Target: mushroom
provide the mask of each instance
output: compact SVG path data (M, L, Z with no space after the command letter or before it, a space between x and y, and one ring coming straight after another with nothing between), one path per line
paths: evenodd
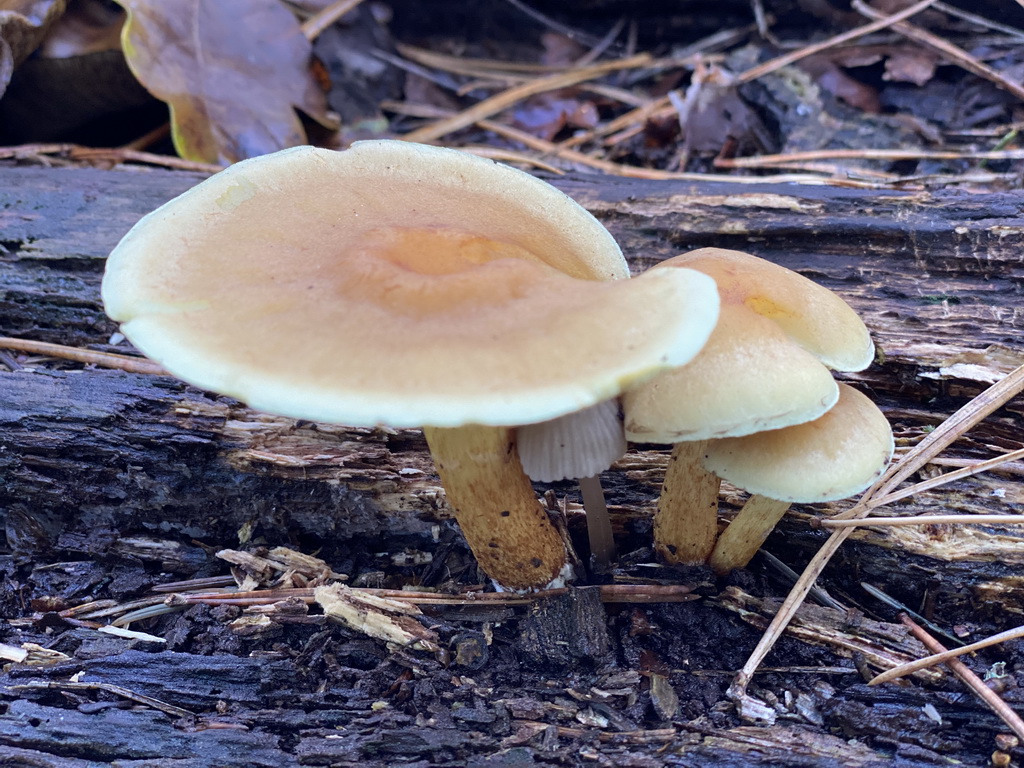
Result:
M863 322L839 296L792 271L740 251L705 248L670 258L647 272L678 268L693 268L716 279L722 303L718 325L702 352L685 366L660 375L626 392L623 398L627 439L638 442L675 443L654 520L655 548L668 563L704 564L713 550L718 533L717 516L719 479L702 466L708 441L786 427L818 418L836 403L839 391L827 367L858 371L873 360L873 345Z
M359 426L423 427L452 509L484 572L504 587L529 590L566 578L571 570L563 541L537 500L516 456L514 426L555 418L618 395L623 388L691 358L705 341L717 314L717 296L711 279L689 270L623 281L628 272L617 246L601 225L571 199L530 175L465 153L395 141L359 142L343 153L302 146L238 163L171 201L138 222L109 256L102 292L106 310L136 347L187 382L235 397L258 409L296 418Z
M703 462L706 470L753 494L718 539L708 563L717 573L726 573L747 564L792 503L813 503L843 499L867 489L887 467L894 450L894 439L888 421L870 399L849 385L839 384L840 395L838 403L818 419L786 428L759 432L752 435L709 441Z
M627 446L618 400L607 400L590 407L553 420L522 426L517 431L517 445L524 471L533 481L552 482L565 479L578 479L586 518L591 557L597 569L607 569L615 555L614 537L599 475L626 452Z

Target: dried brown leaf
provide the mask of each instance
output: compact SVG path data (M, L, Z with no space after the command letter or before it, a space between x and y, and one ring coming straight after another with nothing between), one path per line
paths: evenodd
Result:
M649 674L651 700L655 710L661 719L669 721L675 718L679 708L679 700L678 695L666 676L653 672Z
M124 12L118 7L109 5L101 0L78 0L55 22L39 48L39 55L46 58L68 58L109 51L121 51L120 36L124 20Z
M895 82L909 82L922 87L934 77L939 58L932 52L916 47L903 47L893 51L886 60L883 79Z
M15 68L39 46L51 25L63 14L67 0L0 0L0 97L4 93Z
M298 21L279 0L181 0L172 4L155 0L117 0L129 13L121 43L133 73L152 94L169 104L175 148L183 158L206 162L229 163L304 143L306 137L295 107L328 125L325 97L309 71L311 45L301 31Z
M877 91L875 88L860 82L851 77L832 60L825 55L807 57L797 65L813 77L821 88L848 104L865 112L872 113L880 112L881 106Z

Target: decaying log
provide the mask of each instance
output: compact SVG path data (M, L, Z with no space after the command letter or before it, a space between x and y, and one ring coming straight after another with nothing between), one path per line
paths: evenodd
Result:
M19 550L56 542L65 550L95 553L105 545L96 531L188 531L193 538L220 537L243 528L274 538L307 534L325 538L380 532L385 517L396 532L423 531L443 507L437 481L418 432L350 429L265 416L165 378L97 370L71 371L35 365L0 375L0 502ZM871 391L904 439L921 433L997 377L1024 361L1024 313L1022 305L1024 215L1016 195L952 190L907 193L789 185L750 185L581 178L554 182L597 214L621 242L635 272L679 251L709 245L746 249L799 271L844 295L865 318L879 345L881 363L852 379ZM105 350L117 327L103 316L97 294L104 256L142 214L201 179L188 173L75 169L0 168L0 333ZM1024 549L1014 529L934 531L905 528L861 537L944 560L1023 561ZM620 516L648 513L665 463L662 452L631 452L608 478ZM905 506L999 512L1024 497L1024 488L1011 477L1001 474L921 497ZM964 449L974 455L1020 446L1019 406L1010 406L977 433Z
M353 550L398 552L404 542L430 542L448 513L421 434L413 430L359 429L272 417L165 377L96 369L0 351L0 511L12 556L0 559L0 576L35 558L58 565L31 570L41 592L73 601L107 584L109 593L133 596L146 585L142 571L110 576L102 563L129 561L185 576L207 575L209 550L260 540L314 549L349 542ZM646 181L579 177L553 181L595 213L621 242L635 272L683 250L710 245L748 250L803 273L845 296L868 322L881 352L877 365L847 379L873 396L891 420L901 447L917 439L976 392L1024 361L1024 215L1016 193L882 192L828 187ZM176 654L192 624L169 630L168 650L144 653L66 632L61 637L76 660L23 675L26 684L85 671L85 680L126 681L172 704L209 713L230 699L225 727L253 729L206 732L211 758L223 765L343 764L355 755L368 765L409 758L461 764L482 745L501 745L513 765L516 749L582 737L575 729L619 711L585 697L554 704L513 696L495 701L429 660L387 660L370 641L322 651L323 624L296 622L288 641L305 645L301 665L269 653L267 665L248 660L246 640L224 631L188 641L227 656L224 684L216 683L218 657ZM99 284L105 255L139 217L201 178L174 172L0 167L0 334L109 351L126 351L99 305ZM854 597L856 580L871 581L916 606L927 596L948 621L987 621L994 630L1019 617L1024 591L1024 532L1013 526L942 527L873 530L854 535L834 563L831 585L839 598ZM153 713L110 707L98 715L58 707L69 691L21 688L0 721L0 749L38 765L158 764L189 766L187 724ZM890 754L827 734L809 714L801 727L642 730L638 720L614 719L598 739L607 756L649 746L652 756L670 742L682 765L783 764L800 744L802 764L882 765ZM658 609L657 619L674 629L673 650L707 669L736 669L757 633L697 602L696 607ZM605 474L616 532L643 542L666 461L665 450L639 445ZM1017 466L920 495L893 508L898 512L1007 512L1021 509L1024 467ZM1022 402L1017 399L956 445L951 455L968 460L1022 447ZM810 707L853 738L891 702L867 688ZM824 540L809 524L817 509L798 505L767 547L797 566ZM579 647L620 645L633 670L642 656L643 614L622 614L618 635ZM900 753L905 765L918 765L961 748L937 734ZM998 726L975 705L960 703L956 722L985 722L968 754L981 754ZM378 696L403 697L436 718L425 728L402 710L374 710ZM712 682L695 677L680 699L714 702L728 676ZM725 607L762 626L755 603L734 601ZM117 738L133 728L154 734L150 749ZM0 607L21 614L18 590L3 588ZM548 629L527 622L520 643L547 637ZM443 676L447 705L435 710L427 704ZM324 694L349 701L351 710L318 707ZM729 515L742 496L726 486L723 513ZM640 686L593 677L597 690ZM21 680L9 675L0 681L9 697ZM50 754L58 737L71 744L60 758ZM331 682L303 678L307 667L319 669ZM549 621L563 611L536 611L531 621ZM570 523L579 523L579 506L569 502ZM544 648L526 656L543 666ZM572 663L595 666L606 659L596 657ZM545 725L556 710L565 723ZM801 651L809 661L826 651ZM710 632L708 644L689 639Z

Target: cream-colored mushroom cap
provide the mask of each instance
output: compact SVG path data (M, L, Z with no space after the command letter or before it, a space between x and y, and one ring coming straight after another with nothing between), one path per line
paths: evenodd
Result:
M840 296L793 271L743 252L714 248L703 248L676 256L658 265L653 269L684 267L698 270L714 278L718 286L723 304L743 305L760 315L773 321L792 339L818 358L830 368L843 371L859 371L869 366L874 358L874 347L867 329L857 314Z
M814 356L795 344L776 324L743 306L723 303L716 327L706 345L692 361L684 366L661 374L625 393L623 399L627 439L637 442L671 443L751 434L766 429L777 429L817 418L834 405L838 397L837 385L826 367ZM659 270L651 270L644 274L656 274Z
M516 425L553 418L617 395L623 388L690 359L705 342L717 317L718 298L711 278L691 270L665 270L632 280L599 281L622 275L621 255L603 228L560 193L522 173L462 153L394 142L359 143L344 153L302 147L246 161L212 177L144 218L128 233L109 258L102 290L107 311L143 352L189 383L239 398L256 408L294 417L356 425L388 424L396 426Z
M782 429L767 431L743 437L708 442L704 464L707 470L751 493L782 501L808 503L843 499L867 489L885 470L893 454L894 444L891 428L883 414L865 395L845 384L840 384L839 402L823 416L813 421Z

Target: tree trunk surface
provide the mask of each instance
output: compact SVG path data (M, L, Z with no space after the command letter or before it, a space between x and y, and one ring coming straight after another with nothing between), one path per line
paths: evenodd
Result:
M101 369L0 351L0 506L10 554L0 556L0 643L36 642L66 655L48 666L10 665L0 677L0 756L45 766L166 765L525 765L631 759L635 765L889 765L932 765L936 759L987 760L1002 724L942 672L916 678L915 686L867 688L857 669L886 669L883 657L925 655L894 622L895 611L868 596L857 584L866 581L970 640L1019 623L1024 596L1024 535L1016 526L918 526L861 530L845 545L821 581L849 611L809 606L773 655L757 689L781 714L773 727L744 726L725 704L729 673L741 666L789 584L759 564L716 584L707 572L650 567L650 521L669 452L656 446L636 446L603 477L625 568L660 579L691 580L705 599L681 604L605 606L575 593L498 613L445 609L432 614L453 655L441 659L397 651L309 614L248 635L234 627L238 609L200 607L135 625L167 642L105 636L57 612L100 595L128 602L158 582L227 573L213 553L224 548L284 545L325 558L336 571L359 573L365 585L405 580L436 586L455 576L470 584L478 579L451 521L424 441L419 431L343 427L269 416L165 377ZM910 445L974 395L1024 361L1024 217L1019 194L957 190L887 192L820 186L645 181L603 177L559 177L552 182L592 211L619 241L635 273L679 252L707 245L745 250L800 272L842 295L866 320L880 353L870 370L843 377L876 400L894 427L898 447ZM123 351L98 299L104 256L142 215L197 183L200 175L152 170L0 167L0 334L106 351ZM1024 496L1023 465L1018 463L899 502L892 513L1018 513ZM1024 447L1020 398L990 417L945 455L965 462ZM826 537L808 523L821 511L849 504L796 506L765 547L798 571ZM114 694L59 687L78 672L78 679L131 689L193 714L169 714ZM573 486L551 485L550 508L578 538L583 519ZM1012 643L973 663L1021 662L1024 646ZM486 638L482 657L470 662L457 654L466 637ZM733 515L743 496L725 485L721 516ZM1009 683L1003 695L1013 705L1024 699ZM938 720L920 714L929 702L938 708Z

